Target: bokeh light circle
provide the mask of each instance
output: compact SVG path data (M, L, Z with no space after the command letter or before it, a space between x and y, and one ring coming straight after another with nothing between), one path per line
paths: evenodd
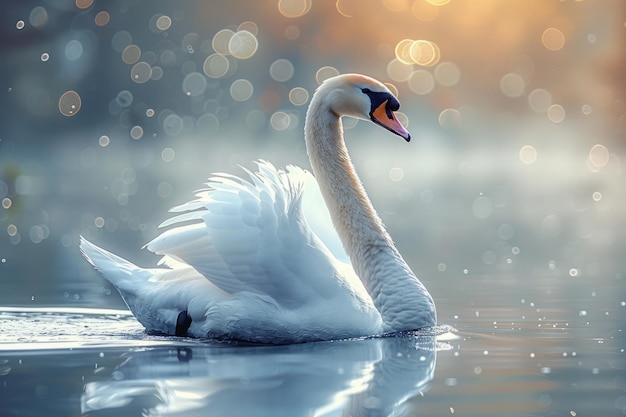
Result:
M408 81L408 85L411 90L415 93L420 95L424 95L430 93L434 89L435 83L434 78L430 72L426 70L415 70L411 75Z
M310 11L312 4L312 0L279 0L278 5L279 12L284 16L290 18L295 18L300 17L304 15Z
M78 113L81 107L81 99L78 93L74 91L67 91L61 95L58 104L59 111L65 116L71 117Z
M226 75L228 72L230 65L228 58L221 54L217 53L208 56L205 60L203 66L203 71L208 77L213 78L220 78Z
M141 84L146 82L151 79L152 73L152 67L148 63L144 62L137 62L131 70L131 79L136 83Z
M307 103L309 98L309 94L307 90L301 87L296 87L291 89L289 93L289 100L293 105L297 106L301 106Z
M541 40L545 48L551 51L557 51L563 48L565 44L565 37L563 33L559 29L552 27L545 29L542 35Z
M324 66L317 70L315 77L318 84L320 84L327 79L331 78L340 74L338 70L335 68L331 66Z
M255 36L250 32L246 30L240 30L231 37L228 43L228 52L234 57L238 59L249 59L255 54L258 48L258 42Z
M278 59L271 64L269 71L271 76L275 81L284 82L288 81L293 77L295 70L293 64L289 60L285 59Z
M455 85L460 81L461 75L460 70L457 65L451 62L442 62L435 68L434 72L434 76L437 82L441 85L445 87L451 87Z
M215 52L219 54L226 55L230 54L229 49L229 43L235 32L229 29L222 29L215 34L212 39L212 47Z
M230 89L230 93L232 98L237 101L245 101L251 98L254 90L251 82L246 79L239 79L234 81L231 85Z
M525 82L522 76L516 73L506 73L500 80L500 90L505 97L515 98L520 96L524 93L525 87Z
M536 150L533 146L529 145L525 145L520 149L519 154L519 158L521 162L527 165L533 164L536 161L537 157L537 152Z
M132 44L123 49L122 56L122 61L127 64L133 64L140 60L141 54L141 49L136 45Z
M184 77L182 84L182 89L185 94L189 96L196 97L201 95L205 92L207 85L207 81L204 75L197 72L191 72Z

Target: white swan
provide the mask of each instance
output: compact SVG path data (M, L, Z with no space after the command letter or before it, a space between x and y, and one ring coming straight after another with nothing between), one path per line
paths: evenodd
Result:
M99 248L81 237L80 249L87 260L117 288L130 309L147 330L179 335L244 340L265 343L290 343L375 335L436 325L435 307L431 296L400 255L368 198L350 160L343 138L341 116L345 115L370 120L409 141L410 135L393 114L399 107L398 101L381 82L359 74L344 74L326 80L314 94L307 113L305 127L306 144L314 175L294 166L279 170L267 162L259 160L257 173L248 172L249 180L226 174L219 174L209 179L208 188L198 193L196 199L173 209L178 214L160 226L177 225L147 244L147 249L163 256L158 269L144 269ZM329 212L335 229L326 220ZM344 247L337 244L337 236Z

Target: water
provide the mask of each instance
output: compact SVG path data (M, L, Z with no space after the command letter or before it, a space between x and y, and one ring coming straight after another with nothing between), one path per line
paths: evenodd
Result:
M618 416L626 414L626 358L623 328L624 305L588 302L586 295L566 302L556 294L536 301L520 299L514 289L456 306L456 314L449 322L457 328L441 327L438 335L420 332L394 337L333 341L285 346L257 346L146 334L128 311L79 308L0 308L0 415L138 415L171 416L177 415L358 416ZM565 309L587 304L587 309L574 316ZM453 308L441 299L440 310Z

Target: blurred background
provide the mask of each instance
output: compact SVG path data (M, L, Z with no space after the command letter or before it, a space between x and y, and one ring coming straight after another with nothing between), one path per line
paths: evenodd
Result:
M229 2L142 0L23 0L4 7L0 20L0 303L4 305L124 307L120 297L81 258L76 245L80 234L142 266L153 266L158 258L140 247L160 233L156 226L168 218L167 209L189 200L213 171L242 173L237 164L254 169L254 159L265 158L280 166L291 163L309 168L303 138L303 122L308 101L319 82L337 73L361 72L385 81L400 97L402 116L414 138L409 144L367 123L344 119L348 147L365 186L402 253L438 300L441 322L450 322L460 302L468 307L494 298L506 288L517 302L548 297L555 303L574 295L588 307L560 305L564 317L582 317L610 306L623 314L625 302L626 194L624 175L626 132L626 4L621 0L507 0L278 0Z

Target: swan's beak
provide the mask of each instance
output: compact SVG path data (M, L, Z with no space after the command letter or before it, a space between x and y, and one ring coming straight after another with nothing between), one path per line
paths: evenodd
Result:
M377 108L372 111L370 115L373 122L402 137L408 142L410 139L410 134L399 121L392 110L388 107L388 100L384 100Z

